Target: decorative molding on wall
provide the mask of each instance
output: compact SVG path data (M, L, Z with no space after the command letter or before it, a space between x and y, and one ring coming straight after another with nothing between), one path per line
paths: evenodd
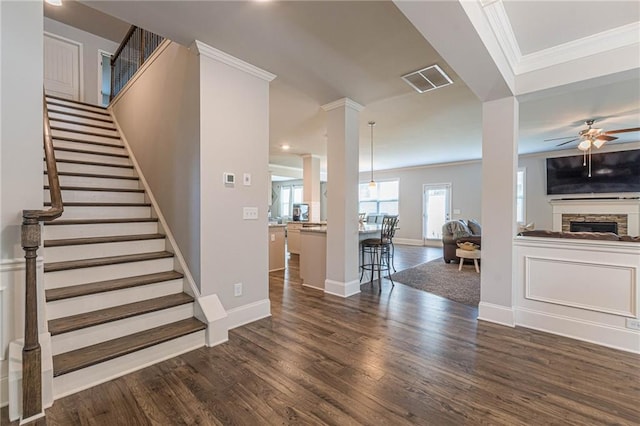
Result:
M191 49L195 50L198 54L225 64L262 79L268 82L270 82L276 78L276 75L262 69L217 49L206 44L196 39L191 46Z
M637 316L636 296L637 292L637 268L632 266L549 258L532 256L525 256L525 298L575 308L634 318Z
M264 299L259 301L247 304L233 309L227 310L227 329L230 330L249 323L271 316L270 307L270 299Z
M321 106L322 109L327 112L340 107L350 108L355 110L359 112L363 110L364 106L348 98L343 98Z
M579 319L518 307L516 310L517 325L537 330L593 343L633 353L640 353L640 332Z

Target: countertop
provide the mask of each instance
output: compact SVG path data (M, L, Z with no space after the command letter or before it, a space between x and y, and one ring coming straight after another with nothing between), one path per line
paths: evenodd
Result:
M380 225L372 224L365 224L358 227L359 234L366 234L378 232L380 231ZM327 232L327 228L326 224L321 226L302 227L301 232L306 232L325 233Z
M286 224L269 223L269 228L286 227Z

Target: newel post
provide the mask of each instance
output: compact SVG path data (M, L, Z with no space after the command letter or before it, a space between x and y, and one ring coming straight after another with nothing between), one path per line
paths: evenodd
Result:
M40 225L37 217L26 214L23 217L22 231L22 245L25 252L26 265L25 300L25 323L24 344L22 354L22 418L27 419L42 413L41 354L41 349L38 336L37 281L36 266L37 250L40 244Z

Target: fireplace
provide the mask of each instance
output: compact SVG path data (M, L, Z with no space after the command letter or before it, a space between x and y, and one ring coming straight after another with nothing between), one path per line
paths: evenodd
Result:
M617 234L621 236L628 235L635 236L640 235L640 198L634 197L628 198L592 198L570 199L561 199L549 200L552 207L553 221L553 231L571 232L571 222L582 222L580 225L586 222L603 223L609 223L613 222L617 224Z
M618 222L595 222L575 221L571 221L569 232L607 232L618 233Z

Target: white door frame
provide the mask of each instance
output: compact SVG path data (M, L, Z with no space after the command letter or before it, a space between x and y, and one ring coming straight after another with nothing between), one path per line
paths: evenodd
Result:
M100 49L98 49L98 68L97 66L98 72L98 88L97 86L98 92L98 96L97 98L99 103L102 104L102 62L103 56L107 56L111 57L113 54L104 50Z
M452 183L430 183L428 184L423 184L422 195L422 233L423 245L433 245L433 242L441 240L436 240L425 237L427 226L427 213L425 208L426 204L426 194L428 188L443 187L448 190L449 195L448 198L448 202L446 207L447 211L445 212L446 216L445 220L451 220L452 206Z
M78 92L79 101L84 101L84 80L83 57L83 44L74 40L70 39L45 31L43 31L44 37L48 37L77 47L78 49L78 76L79 94Z

